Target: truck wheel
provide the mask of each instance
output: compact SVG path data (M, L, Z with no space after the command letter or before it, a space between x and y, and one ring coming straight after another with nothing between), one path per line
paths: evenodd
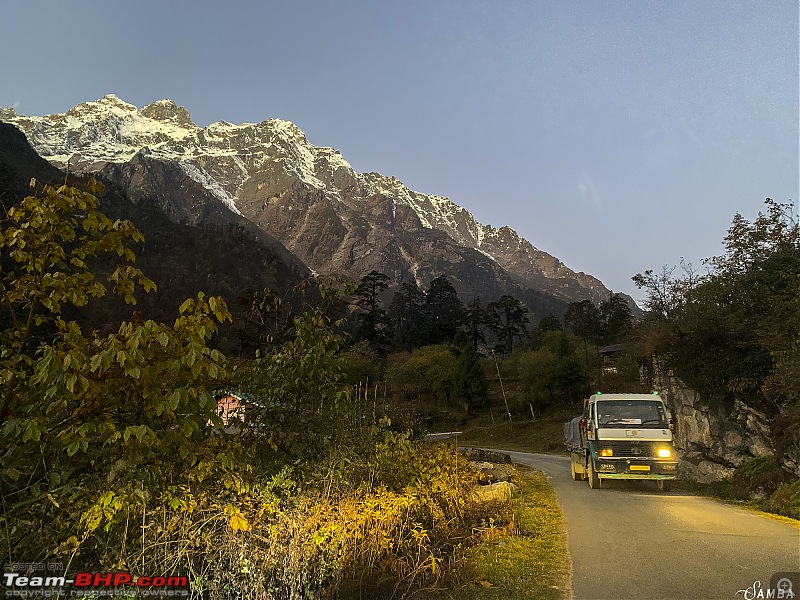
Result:
M656 480L656 484L658 491L663 492L669 492L672 488L672 480Z
M581 479L582 477L578 473L576 470L575 464L574 460L570 459L571 467L571 472L572 480L577 481Z
M592 489L599 489L601 486L601 481L599 477L593 468L593 464L591 459L589 459L588 464L588 476L587 476L589 487Z

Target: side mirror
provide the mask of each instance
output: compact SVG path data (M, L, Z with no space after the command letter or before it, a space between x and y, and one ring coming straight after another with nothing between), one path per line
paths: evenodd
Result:
M676 422L674 418L670 418L668 422L670 431L675 432L676 426Z

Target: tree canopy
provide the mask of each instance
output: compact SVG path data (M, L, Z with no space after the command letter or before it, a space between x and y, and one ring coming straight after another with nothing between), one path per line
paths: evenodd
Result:
M666 361L687 384L708 396L727 402L741 396L747 397L749 402L772 414L800 398L800 379L796 365L800 364L800 313L797 309L800 296L800 233L790 205L766 199L766 209L751 223L737 213L724 241L725 253L705 261L708 272L700 276L688 265L682 264L682 274L676 276L673 269L665 268L657 274L650 270L634 276L634 282L647 293L646 305L648 312L641 326L643 350Z

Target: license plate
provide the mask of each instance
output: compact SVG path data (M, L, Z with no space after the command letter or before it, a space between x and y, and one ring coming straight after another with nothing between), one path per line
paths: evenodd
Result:
M650 471L650 466L648 465L630 465L629 469L631 470L629 471Z

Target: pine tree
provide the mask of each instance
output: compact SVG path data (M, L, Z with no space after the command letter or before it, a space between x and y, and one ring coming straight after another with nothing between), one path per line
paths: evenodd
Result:
M388 315L394 334L394 345L398 348L409 351L421 345L427 329L424 309L425 295L414 280L401 284L400 290L396 292L389 307Z
M492 302L486 307L490 328L496 333L505 354L510 354L513 349L513 338L521 338L527 334L527 324L530 322L527 315L528 311L520 301L509 295L503 295L498 301Z
M429 322L426 342L430 344L449 343L453 341L454 336L465 320L465 311L463 305L454 287L445 276L441 276L431 281L425 299L425 312Z
M389 320L385 311L381 306L379 296L388 286L389 276L374 270L362 278L354 293L355 305L362 310L355 315L358 322L358 329L356 335L356 340L366 340L377 352L384 353L388 347L389 335Z
M454 395L466 401L471 412L488 406L488 383L479 356L471 343L468 339L461 347L461 353L459 357L457 370L453 382Z

